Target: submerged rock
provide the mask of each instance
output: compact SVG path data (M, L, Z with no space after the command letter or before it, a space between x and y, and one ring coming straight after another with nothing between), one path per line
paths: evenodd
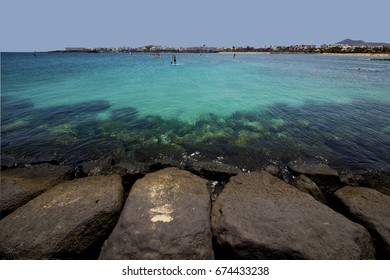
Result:
M38 195L59 183L71 178L73 173L73 168L66 166L58 166L47 164L40 164L38 165L33 165L23 168L17 168L6 170L1 172L0 201L0 218L3 218Z
M366 227L370 232L375 242L379 258L386 259L390 259L390 197L372 189L360 187L355 187L347 186L335 192L335 196L344 207L343 208L346 214Z
M127 108L116 109L112 111L112 118L119 119L126 121L130 121L136 119L139 114L138 110L134 107L125 107Z
M62 183L40 195L15 211L0 221L0 259L86 259L96 258L101 245L112 229L116 222L123 204L124 194L120 176L112 176L98 176L79 179Z
M244 130L240 130L237 137L236 144L239 146L244 146L244 147L251 144L252 142L256 142L257 140L261 138L261 134L257 132L255 132Z
M231 178L224 190L218 197L214 205L212 213L212 224L213 232L218 248L216 257L224 259L374 259L375 251L369 234L365 228L358 224L352 222L323 204L317 201L307 194L297 190L279 179L263 171L264 172L243 173Z
M278 130L282 128L285 124L285 120L284 120L280 118L274 118L276 119L271 119L270 122L271 126L275 129Z
M289 169L296 173L308 175L319 176L338 176L338 172L332 168L327 164L321 163L306 163L292 162L288 164Z
M249 121L244 123L244 127L245 127L257 132L264 132L265 129L263 125L260 121Z
M77 116L84 114L91 113L95 113L107 110L110 106L109 102L105 100L95 100L91 101L87 101L73 104L57 106L44 109L36 110L41 113L41 118L47 123L56 123L61 120L70 119Z
M207 181L188 172L173 167L164 169L154 173L147 174L144 178L137 181L132 188L116 227L102 248L99 259L209 259L213 259L212 242L212 237L209 220L209 216L211 204L207 186Z

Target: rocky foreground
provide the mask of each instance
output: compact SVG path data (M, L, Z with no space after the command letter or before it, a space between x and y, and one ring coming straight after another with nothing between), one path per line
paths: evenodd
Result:
M287 170L271 165L265 167L263 171L250 172L216 162L207 163L193 162L184 166L168 162L161 162L147 166L121 163L117 164L111 160L91 162L74 167L41 164L7 169L1 172L0 219L0 259L316 259L390 259L390 172L364 173L339 173L326 164L290 163Z

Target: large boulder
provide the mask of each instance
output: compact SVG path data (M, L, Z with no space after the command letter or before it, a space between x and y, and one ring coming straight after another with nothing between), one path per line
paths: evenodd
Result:
M71 178L73 174L73 168L66 166L59 166L47 164L40 164L38 165L33 165L23 168L17 168L6 170L1 172L0 199L0 218L3 218L19 207L23 205L35 197L59 183Z
M352 222L316 200L309 195L298 190L266 172L243 173L232 178L215 202L212 213L212 224L213 232L218 248L217 258L234 259L374 259L375 252L370 236L366 229L360 225Z
M375 242L378 255L378 258L390 259L390 196L385 195L376 190L362 187L355 187L347 186L337 191L335 195L340 203L342 203L345 214L365 226L370 232Z
M120 176L115 175L106 177L98 176L79 179L62 183L47 191L16 210L0 221L0 259L84 259L97 258L101 246L115 225L124 201L122 184Z
M210 197L207 187L207 180L201 178L186 171L171 167L152 173L147 174L144 178L137 180L132 188L116 227L102 248L99 259L213 259L212 240L210 224Z

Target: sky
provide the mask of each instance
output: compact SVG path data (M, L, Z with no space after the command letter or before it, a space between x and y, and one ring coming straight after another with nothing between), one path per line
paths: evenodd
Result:
M151 44L171 47L204 45L219 47L245 46L262 47L272 45L314 44L318 45L335 43L347 38L366 41L390 43L389 15L390 1L386 0L266 0L224 0L105 0L0 0L0 51L43 51L63 49L67 47L137 47Z

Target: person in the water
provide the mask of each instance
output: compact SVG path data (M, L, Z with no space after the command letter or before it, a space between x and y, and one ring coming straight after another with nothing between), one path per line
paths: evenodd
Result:
M173 55L173 65L176 65L176 55ZM172 65L172 62L171 63Z

